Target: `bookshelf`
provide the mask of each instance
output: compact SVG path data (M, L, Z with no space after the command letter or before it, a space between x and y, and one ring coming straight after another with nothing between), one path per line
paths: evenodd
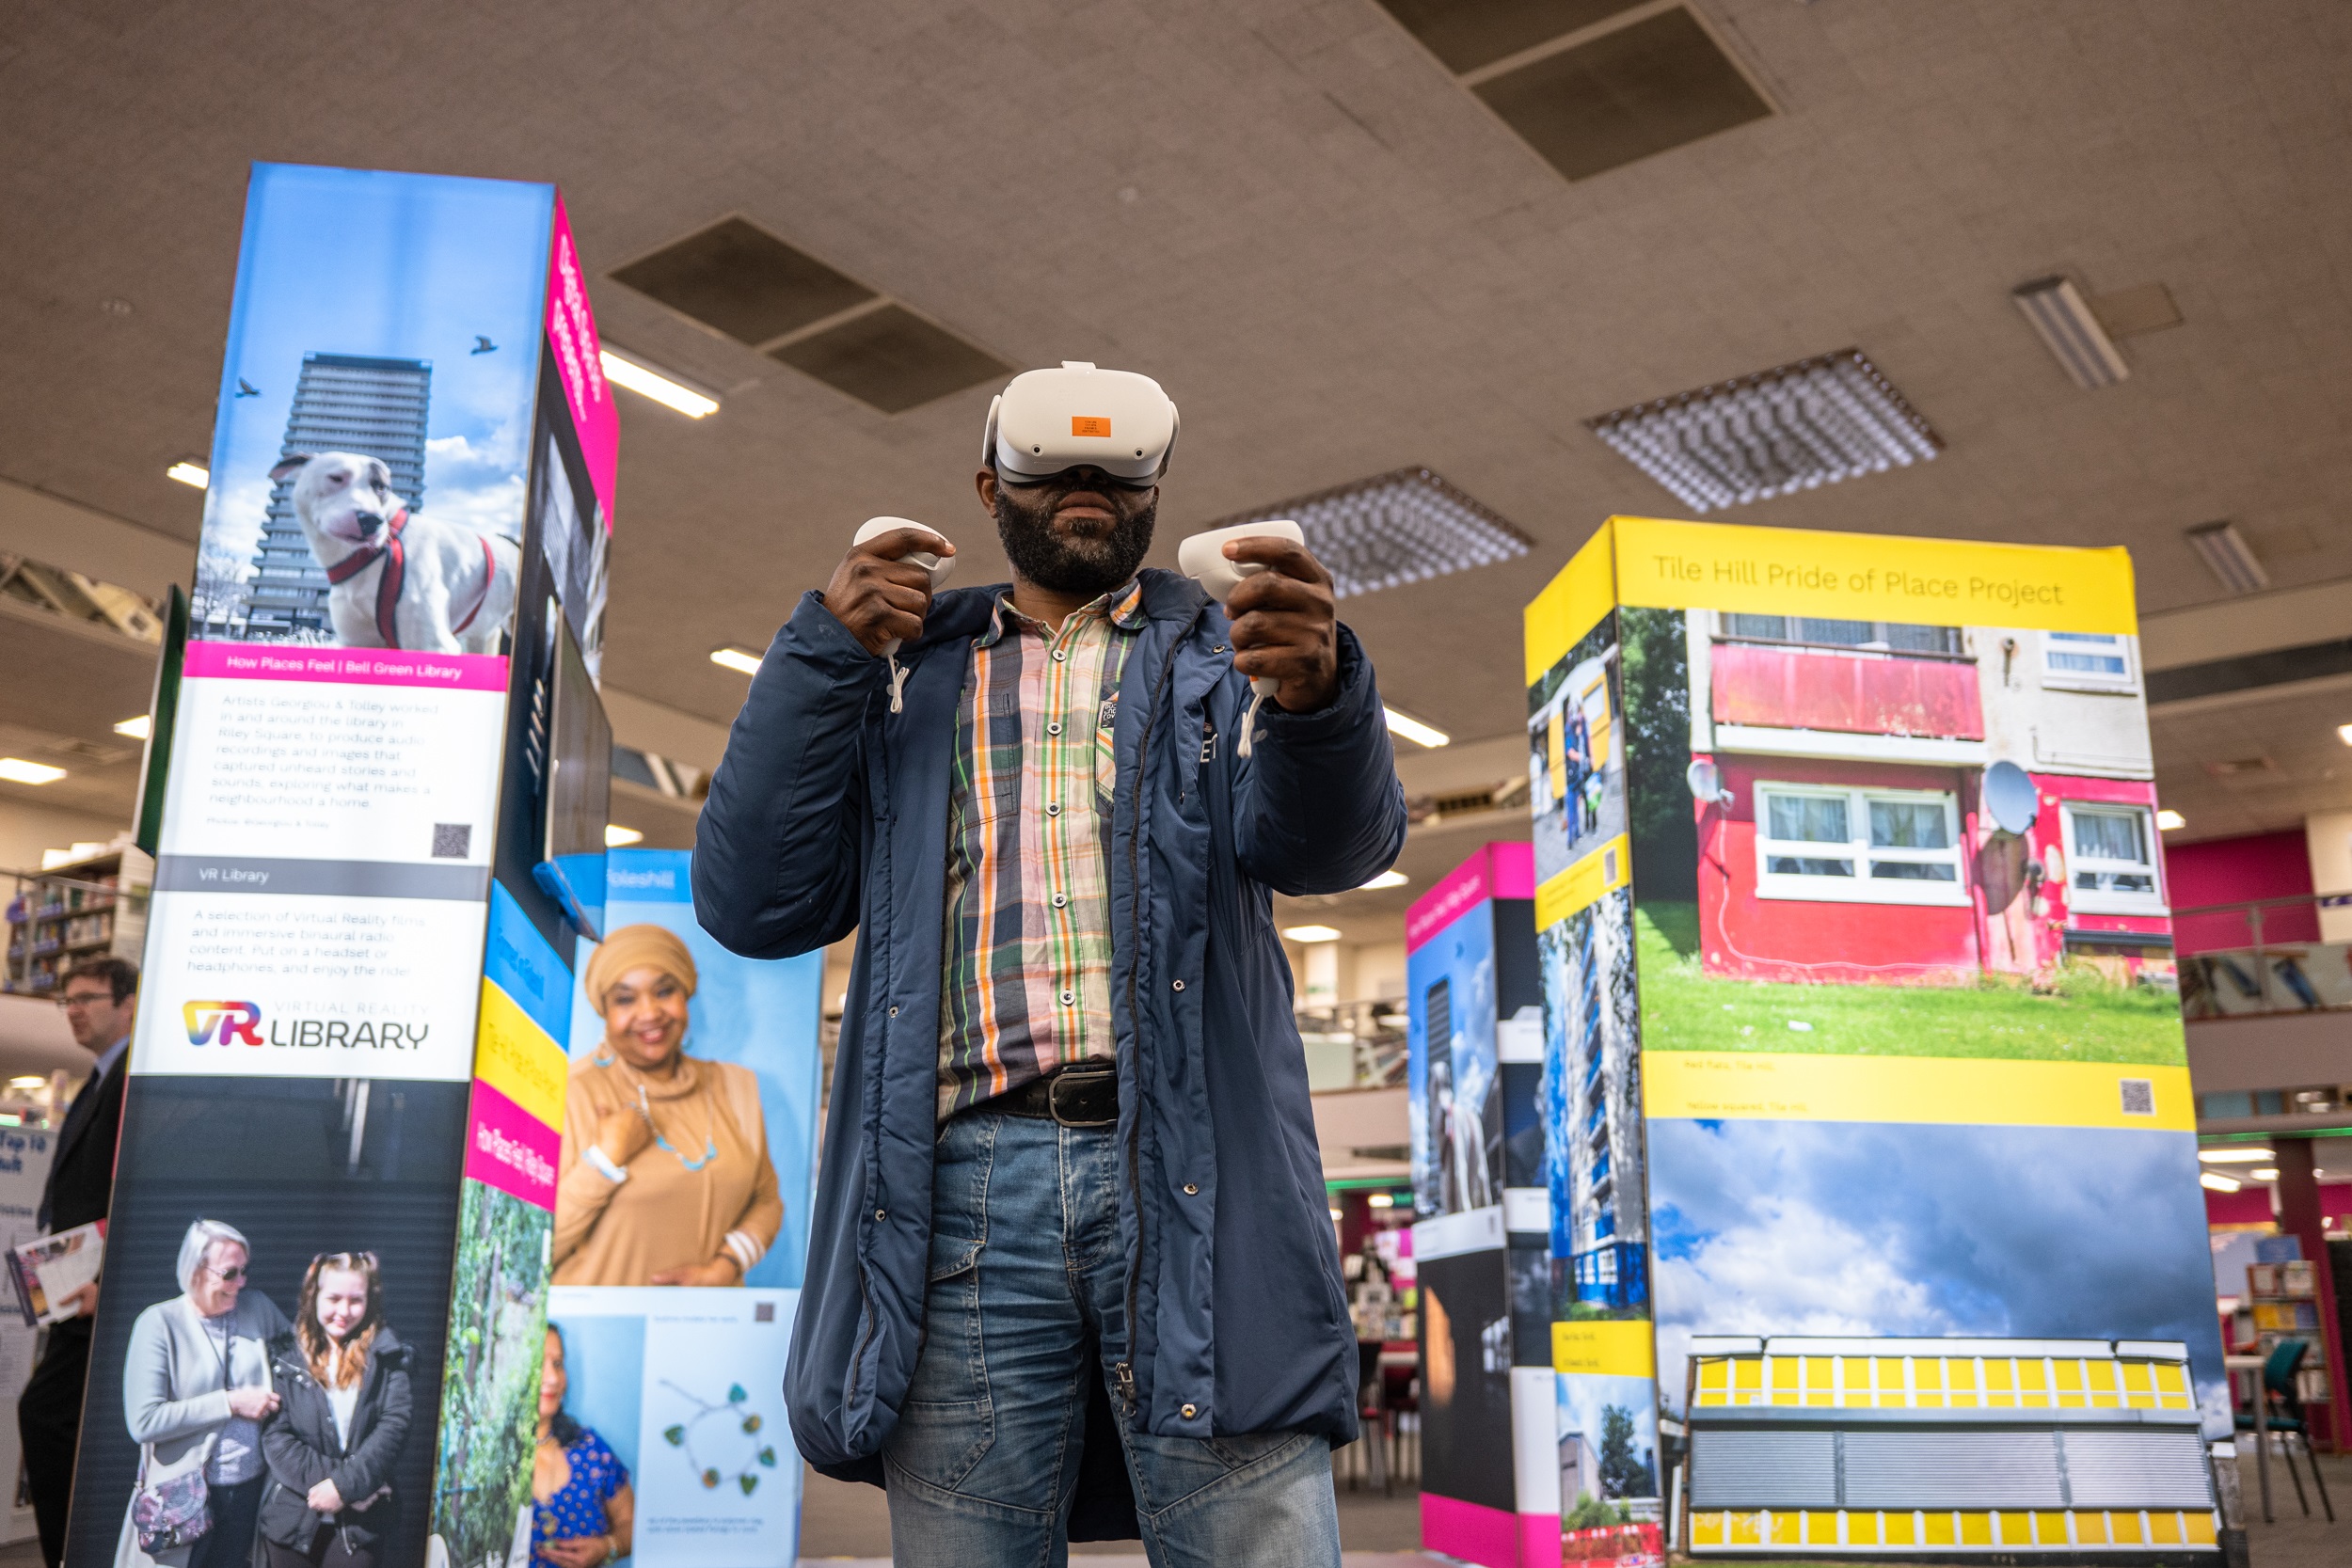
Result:
M137 960L143 951L149 894L152 879L152 859L126 843L117 843L86 856L35 872L0 873L14 883L6 906L8 932L4 961L0 961L0 992L38 995L53 994L59 975L85 958L109 954Z

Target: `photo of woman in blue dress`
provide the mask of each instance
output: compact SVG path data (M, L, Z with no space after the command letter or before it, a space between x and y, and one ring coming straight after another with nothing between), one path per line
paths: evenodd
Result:
M563 1408L568 1386L562 1332L550 1323L546 1338L538 1411L538 1433L532 1477L532 1562L535 1568L599 1568L630 1555L635 1500L626 1466L599 1435L575 1421Z

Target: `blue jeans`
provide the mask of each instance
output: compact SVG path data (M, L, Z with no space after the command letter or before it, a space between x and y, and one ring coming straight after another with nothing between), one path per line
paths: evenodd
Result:
M1122 1342L1128 1259L1118 1236L1119 1160L1114 1132L988 1113L966 1113L950 1120L937 1139L924 1346L885 1455L895 1563L903 1568L1057 1568L1068 1561L1067 1521L1076 1484L1090 1376L1106 1379L1148 1556L1156 1568L1339 1568L1340 1548L1327 1440L1311 1433L1282 1432L1207 1438L1160 1437L1136 1429L1096 1347Z

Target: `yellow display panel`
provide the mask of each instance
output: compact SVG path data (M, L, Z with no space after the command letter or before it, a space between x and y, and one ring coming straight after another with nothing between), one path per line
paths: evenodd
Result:
M1694 1409L1763 1406L1931 1410L2067 1409L2096 1403L2106 1408L2178 1411L2194 1409L2194 1397L2183 1363L2086 1357L1787 1354L1697 1355L1693 1359L1692 1402ZM2106 1390L2095 1400L2086 1399L2084 1389Z
M563 1048L493 981L484 980L474 1074L545 1125L561 1130L568 1062Z
M1649 1117L1839 1121L2006 1126L2053 1126L2194 1132L2195 1109L2188 1070L2183 1067L1990 1059L1751 1053L1688 1053L1650 1050L1644 1056L1644 1109ZM2125 1080L2148 1085L2155 1110L2150 1116L2126 1112ZM1538 919L1542 918L1543 888L1538 888Z
M1630 882L1630 838L1620 834L1538 885L1535 897L1536 929L1543 930Z
M2133 572L2126 551L1885 536L1615 516L1607 530L1616 542L1615 575L1618 601L1629 605L1949 626L1966 625L2128 635L2137 634Z
M1617 598L1613 566L1613 522L1605 522L1523 611L1526 679L1533 686L1614 608Z
M2217 1552L2217 1521L2210 1512L1990 1511L1705 1511L1689 1514L1689 1549L1694 1557L1753 1556L1760 1548L1806 1546L1877 1549L1898 1555L2137 1551L2154 1547Z
M1552 1323L1552 1362L1555 1372L1654 1378L1656 1370L1653 1324L1646 1320L1582 1320Z

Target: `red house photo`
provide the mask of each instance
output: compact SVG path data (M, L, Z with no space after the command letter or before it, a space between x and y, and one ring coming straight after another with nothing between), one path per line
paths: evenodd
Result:
M1705 974L1728 978L1843 984L1970 985L1990 973L2046 982L2068 961L2090 962L2118 979L2171 980L2171 950L2137 650L2133 637L1693 610L1687 615L1693 799L1698 838L1698 939Z

